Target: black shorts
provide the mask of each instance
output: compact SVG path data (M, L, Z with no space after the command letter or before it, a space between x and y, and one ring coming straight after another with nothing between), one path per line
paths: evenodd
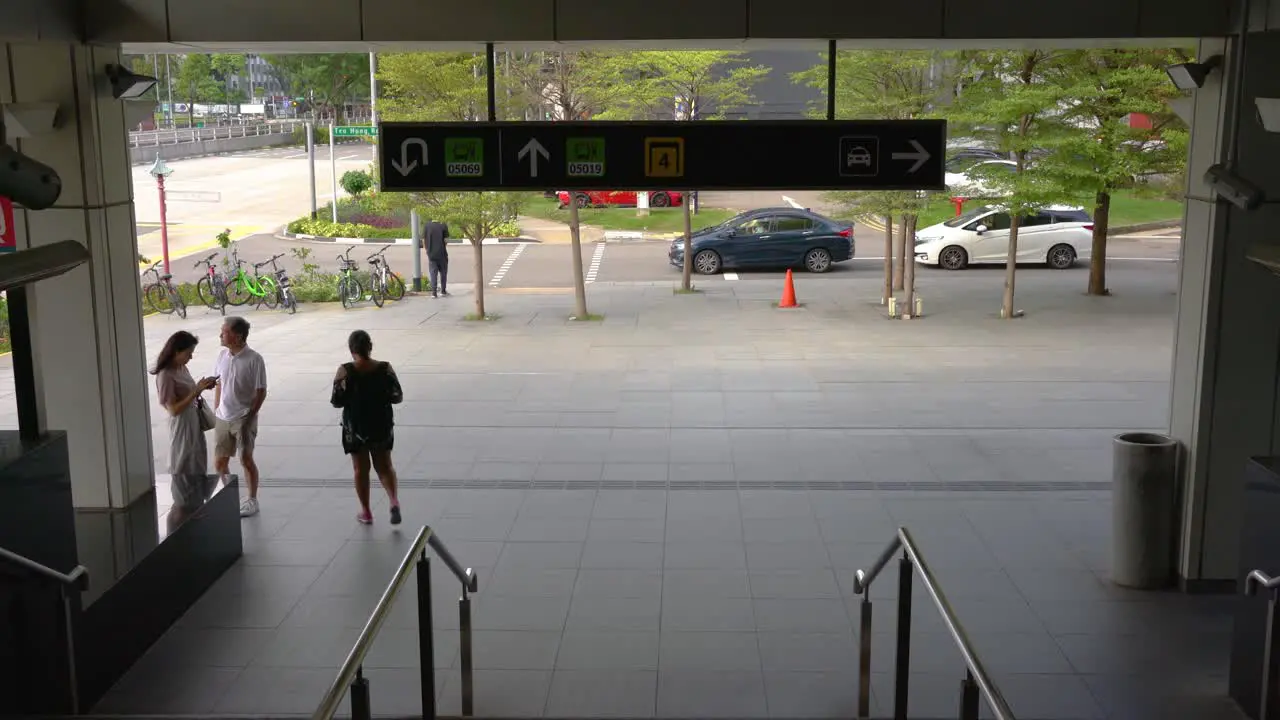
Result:
M344 430L342 434L342 445L345 454L351 454L367 452L373 453L378 452L390 452L394 445L394 433L390 431L373 437L366 437Z

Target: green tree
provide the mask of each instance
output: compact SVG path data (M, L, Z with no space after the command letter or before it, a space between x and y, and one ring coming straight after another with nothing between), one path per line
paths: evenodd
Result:
M386 120L445 121L474 121L487 119L487 88L484 76L485 58L471 53L416 52L381 54L378 59L378 78L380 85L379 109Z
M310 54L269 55L264 57L279 73L293 96L311 98L314 107L331 114L341 123L345 121L344 107L349 101L367 99L369 95L369 59L366 53Z
M1065 68L1065 54L1061 51L1019 50L989 52L975 59L971 75L957 104L963 121L972 127L981 128L993 145L1012 156L1015 161L1015 170L1011 173L999 165L979 165L969 172L976 182L993 197L991 204L1006 211L1010 219L1005 281L1000 316L1007 319L1014 317L1015 277L1019 226L1023 218L1048 205L1070 199L1071 191L1063 182L1059 150L1068 143L1075 129L1068 122L1062 110L1071 102L1062 79ZM1051 154L1031 165L1031 152L1046 150Z
M194 105L198 103L206 103L217 98L220 92L220 87L214 76L210 54L187 54L175 76L174 95L188 103L189 123L194 124Z
M955 54L924 51L876 51L858 50L838 52L836 58L836 116L842 119L892 119L905 120L943 116L949 108L942 102L949 93L953 73L961 66ZM907 310L913 303L914 286L907 278L914 279L913 255L909 250L919 213L929 198L915 191L859 192L842 191L825 194L827 201L850 217L877 215L884 218L886 230L885 272L887 280L881 301L887 304L894 290L907 289ZM826 90L828 68L825 54L822 63L793 75L793 81ZM895 242L891 234L896 220L900 233ZM825 117L825 104L814 112Z
M447 223L452 234L456 234L470 241L473 247L473 279L475 290L475 315L478 320L486 318L485 299L485 280L483 266L483 240L493 235L497 229L517 216L526 198L524 193L463 191L434 194L424 198L429 206L427 216Z
M538 52L511 62L511 77L509 81L516 96L515 102L534 108L537 119L575 121L608 117L608 112L617 106L626 89L624 81L626 64L621 54L593 51L560 51L556 52Z
M732 111L748 106L754 102L753 88L769 74L769 68L761 66L747 66L742 52L705 50L701 51L640 51L619 54L609 57L605 65L619 92L619 99L600 114L602 118L678 119L683 120L722 119Z
M1091 295L1107 295L1105 271L1110 202L1115 191L1133 186L1137 179L1156 174L1179 174L1185 166L1187 127L1168 108L1167 102L1181 93L1168 80L1164 67L1184 60L1184 53L1174 49L1076 50L1063 55L1061 81L1065 96L1071 98L1063 118L1080 129L1060 142L1053 167L1061 173L1061 183L1092 200L1094 224L1087 293ZM1130 127L1130 114L1144 114L1152 119L1152 128Z
M345 172L341 177L340 184L343 190L353 197L358 197L373 186L373 179L369 172L354 170Z
M215 54L210 56L210 64L213 75L219 82L221 91L220 98L225 105L239 100L243 95L242 91L232 88L231 83L233 78L238 78L245 71L246 61L244 54Z

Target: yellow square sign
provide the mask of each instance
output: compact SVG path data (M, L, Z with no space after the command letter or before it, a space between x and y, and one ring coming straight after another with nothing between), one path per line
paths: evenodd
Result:
M656 138L645 138L645 174L649 177L679 178L684 176L684 143L683 138Z

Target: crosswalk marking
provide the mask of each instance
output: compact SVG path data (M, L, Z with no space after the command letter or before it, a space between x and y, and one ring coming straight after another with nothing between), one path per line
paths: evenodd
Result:
M526 243L520 243L502 264L488 284L492 287L497 287L502 281L519 256L523 253L528 244Z
M595 249L588 271L585 278L585 284L593 283L597 277L607 245L605 242L598 242Z

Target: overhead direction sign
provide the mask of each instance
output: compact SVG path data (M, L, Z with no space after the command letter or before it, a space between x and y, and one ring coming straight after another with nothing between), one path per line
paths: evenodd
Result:
M378 126L383 191L514 190L698 189L703 190L944 190L945 120L885 121L711 121L639 123L619 122L384 123Z
M336 126L332 129L334 137L376 137L379 129L375 126Z

